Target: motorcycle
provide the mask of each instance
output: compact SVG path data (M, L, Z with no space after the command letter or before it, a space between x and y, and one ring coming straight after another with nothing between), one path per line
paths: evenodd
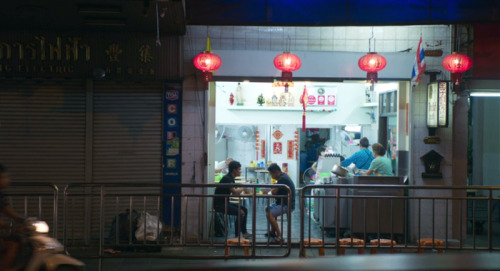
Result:
M85 270L85 265L84 263L65 254L63 245L55 239L47 235L49 231L49 227L45 221L36 221L32 219L26 219L24 230L20 234L28 244L27 246L23 245L15 265L8 271L40 271L38 270L49 271L76 270Z

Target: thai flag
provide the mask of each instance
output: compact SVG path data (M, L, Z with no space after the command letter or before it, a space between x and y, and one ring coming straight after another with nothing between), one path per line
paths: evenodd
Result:
M411 82L412 86L416 86L418 83L420 79L426 68L426 66L424 58L424 49L422 45L422 37L420 37L420 38L417 50L415 61L412 72Z

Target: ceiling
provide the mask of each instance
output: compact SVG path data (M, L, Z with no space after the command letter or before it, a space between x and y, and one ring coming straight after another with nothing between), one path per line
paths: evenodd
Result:
M145 32L156 33L158 24L160 33L172 35L185 35L187 25L264 25L295 26L378 25L447 24L477 22L500 22L500 0L376 0L214 0L44 0L17 0L13 1L3 1L0 10L0 31L97 31L101 32L110 31ZM156 9L158 4L158 21Z

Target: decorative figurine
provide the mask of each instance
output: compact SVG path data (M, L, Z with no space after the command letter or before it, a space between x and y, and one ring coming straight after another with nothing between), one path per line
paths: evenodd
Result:
M258 96L257 102L261 107L265 102L265 98L264 100L263 94L261 94Z
M234 103L234 97L233 93L231 93L229 99L230 105L233 105Z
M287 102L287 94L289 93L281 93L280 95L279 102L279 106L286 106Z
M278 98L274 92L271 99L272 106L278 106L279 104Z
M243 106L245 101L244 96L243 98L242 88L240 83L239 82L236 90L236 94L237 104L239 106Z
M266 106L272 106L272 103L271 98L267 98L266 101Z
M287 105L290 107L293 107L294 105L294 98L292 93L289 93Z

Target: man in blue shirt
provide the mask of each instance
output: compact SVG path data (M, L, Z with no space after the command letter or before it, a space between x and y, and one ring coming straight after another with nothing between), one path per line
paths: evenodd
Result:
M350 157L342 161L341 164L344 167L346 167L353 163L355 164L357 169L364 170L368 170L374 157L372 153L368 148L369 147L369 143L368 138L364 137L360 139L360 151L359 151L355 153Z
M288 213L287 212L289 208L292 212L295 207L295 186L293 182L287 174L282 172L280 167L276 163L272 163L268 168L269 174L273 179L277 180L277 184L282 184L286 185L290 188L291 196L291 202L289 202L287 197L276 197L276 203L270 206L270 210L266 207L266 216L271 226L270 237L274 237L274 240L270 241L273 243L281 243L282 239L281 236L281 232L276 218L284 213ZM284 196L288 196L288 189L281 187L271 188L271 192L273 195ZM289 221L292 218L288 217Z

